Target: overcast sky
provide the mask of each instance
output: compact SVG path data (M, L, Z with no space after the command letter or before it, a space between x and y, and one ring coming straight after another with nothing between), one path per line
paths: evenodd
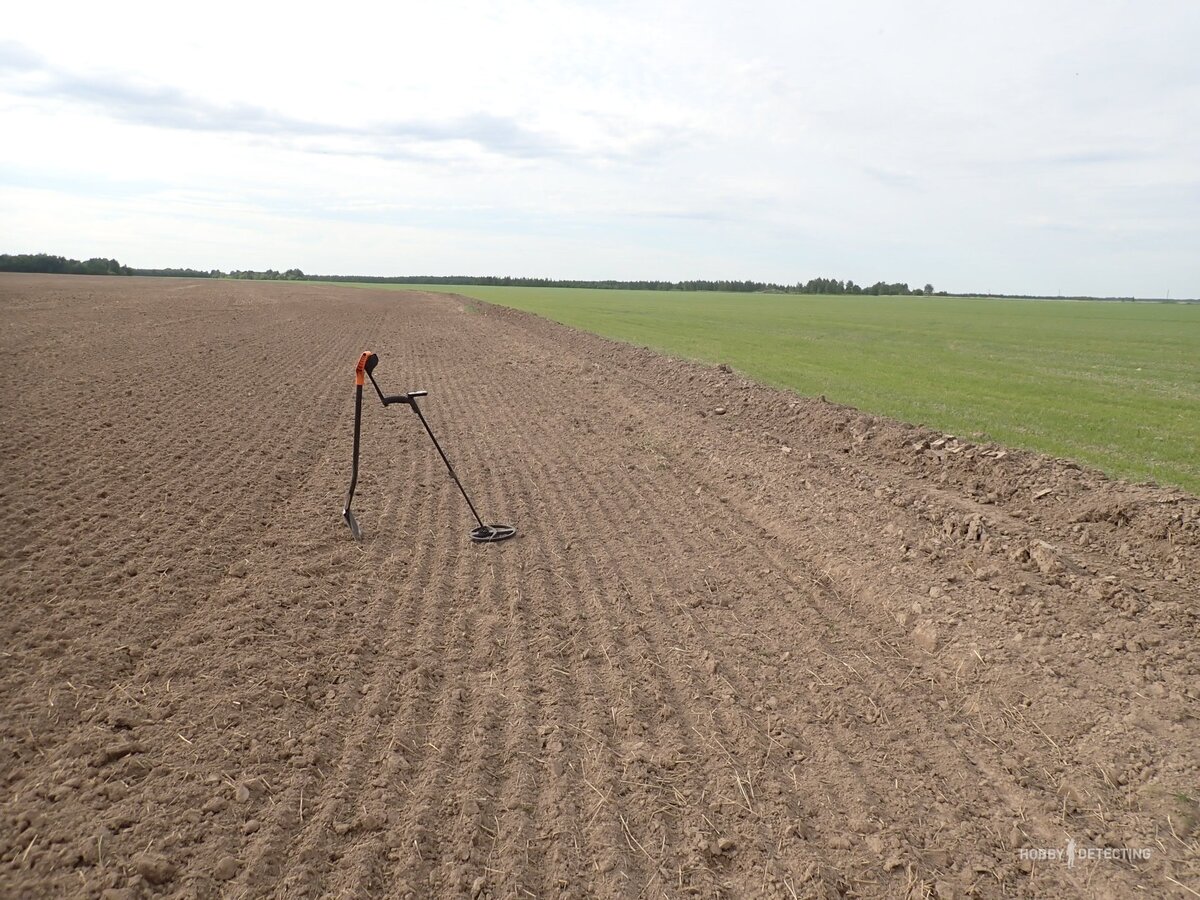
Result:
M6 8L0 47L0 251L114 257L136 267L271 268L334 274L493 274L593 278L746 278L789 283L817 276L906 282L948 290L1200 297L1200 3L1195 0L984 2L969 0L794 0L785 3L625 2L241 3L159 3L25 3Z

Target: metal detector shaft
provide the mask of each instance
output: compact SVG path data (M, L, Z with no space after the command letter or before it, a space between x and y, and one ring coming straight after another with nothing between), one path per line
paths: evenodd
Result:
M452 466L447 456L444 452L419 407L414 395L410 394L407 401L420 420L447 468L450 475L458 487L481 529L486 528Z

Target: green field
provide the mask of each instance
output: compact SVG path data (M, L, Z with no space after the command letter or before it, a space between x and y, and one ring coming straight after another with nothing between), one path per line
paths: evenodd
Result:
M981 440L986 439L1079 460L1121 477L1179 485L1200 494L1200 305L1087 301L1037 301L919 297L775 295L573 289L421 286L421 290L452 292L528 311L605 336L688 358L726 363L758 381ZM371 285L402 290L413 286Z

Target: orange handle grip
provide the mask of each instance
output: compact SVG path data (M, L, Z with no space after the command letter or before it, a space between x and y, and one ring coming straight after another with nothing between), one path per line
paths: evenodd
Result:
M358 360L355 372L355 384L359 387L363 386L365 382L365 375L367 363L375 354L371 351L363 351Z

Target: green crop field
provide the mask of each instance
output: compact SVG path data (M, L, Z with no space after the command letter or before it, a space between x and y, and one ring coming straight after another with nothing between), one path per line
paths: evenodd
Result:
M755 380L958 434L1069 457L1133 480L1150 479L1200 492L1200 305L1086 301L1035 301L931 297L820 296L464 286L421 286L525 310L598 334L683 357L729 364ZM371 285L401 290L415 286Z

